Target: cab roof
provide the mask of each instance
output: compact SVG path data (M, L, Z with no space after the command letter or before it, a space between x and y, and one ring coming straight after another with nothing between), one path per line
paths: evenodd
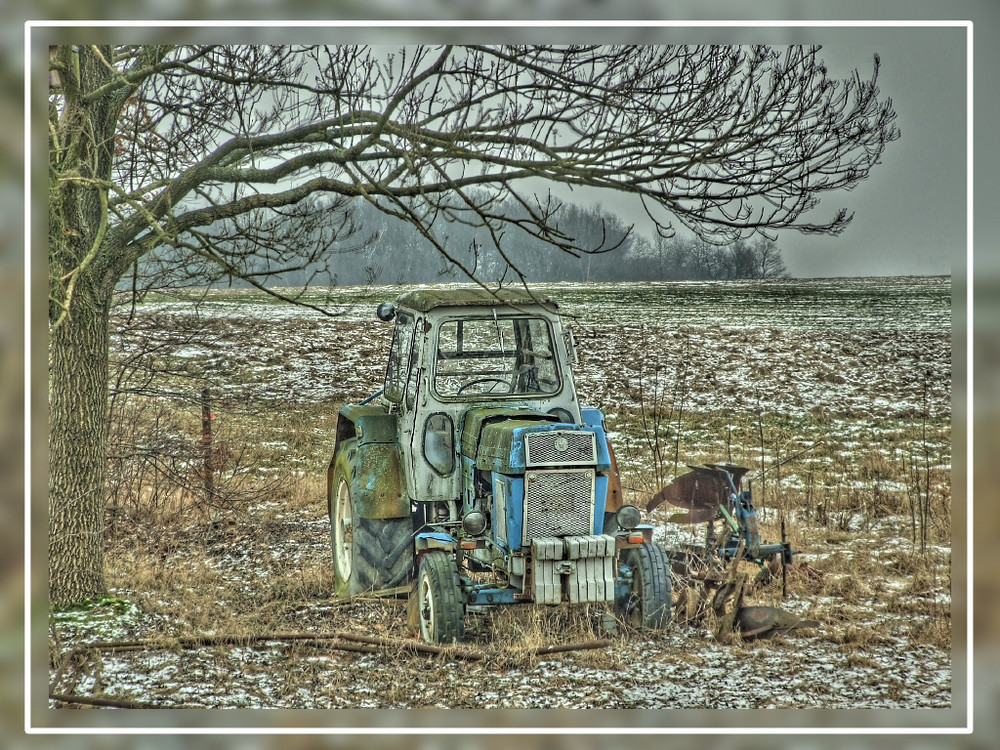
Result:
M501 289L494 291L487 290L480 287L458 288L453 287L421 289L407 292L399 296L396 301L397 306L425 313L433 309L445 307L486 306L500 306L521 307L541 305L554 313L558 307L557 303L542 295L533 296L523 289Z

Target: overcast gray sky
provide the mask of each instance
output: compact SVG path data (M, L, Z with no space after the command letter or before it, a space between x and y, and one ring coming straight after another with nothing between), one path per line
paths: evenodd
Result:
M820 56L827 62L832 76L847 77L856 68L863 78L870 78L875 52L881 56L879 87L882 95L892 97L902 138L888 146L881 162L857 189L825 194L816 210L817 219L829 218L842 206L854 212L854 220L839 237L805 235L792 230L779 233L778 242L790 273L797 277L950 274L953 262L966 254L967 153L966 28L942 27L769 29L746 32L729 29L709 33L723 33L727 42L768 41L772 43L815 43L824 46ZM636 229L652 232L648 222L627 196L600 195L600 204L636 222ZM706 41L702 32L669 31L670 41ZM578 194L570 199L587 203L599 196Z
M831 194L822 200L820 211L833 210L843 204L855 211L854 221L840 237L811 237L794 233L780 237L789 271L798 276L823 275L950 274L953 257L966 254L967 153L966 34L965 28L908 28L811 31L817 37L830 36L822 53L832 71L843 72L855 66L864 74L869 71L872 52L878 52L882 61L879 83L881 91L892 98L903 136L887 148L882 162L860 186L849 193Z
M408 28L336 28L285 30L258 27L255 32L273 42L284 41L289 34L314 36L320 33L326 43L349 42L403 44L419 41L489 42L504 41L601 41L634 43L819 44L832 76L847 77L857 68L863 78L870 78L874 53L881 55L880 91L893 99L902 138L888 146L881 163L854 191L825 194L815 211L817 222L832 217L841 206L855 212L853 223L838 237L804 235L794 231L783 231L777 239L788 269L796 277L951 273L954 262L965 256L967 179L966 166L966 71L967 33L964 26L876 26L842 27L815 25L801 28L775 23L759 27L666 27L639 23L621 30L599 26L578 29L548 26L508 30L455 28L446 31ZM616 210L626 221L635 221L638 230L653 233L649 221L634 201L621 193L576 191L566 198L587 205L597 202L606 210Z

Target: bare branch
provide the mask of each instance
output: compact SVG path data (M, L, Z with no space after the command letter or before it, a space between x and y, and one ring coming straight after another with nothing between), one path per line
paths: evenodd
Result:
M898 134L890 99L879 99L877 58L870 79L831 80L815 48L546 45L481 46L405 47L391 53L364 47L122 47L112 55L93 49L109 80L82 95L85 104L130 87L115 141L114 187L106 243L115 256L105 264L111 276L126 274L141 257L164 244L180 249L203 245L209 229L242 216L292 207L317 194L360 198L415 227L427 240L439 232L426 222L440 221L483 227L493 251L523 280L510 253L511 226L558 251L580 256L595 251L558 230L559 206L535 198L528 179L613 190L635 195L662 236L672 235L674 220L709 242L730 242L754 233L770 237L780 228L837 234L853 217L843 208L822 219L815 216L822 194L857 186ZM75 145L58 117L52 124L53 155L65 162ZM470 275L476 272L440 240L430 240L445 260ZM475 188L510 198L518 213L469 191ZM266 247L242 242L242 253L266 253ZM621 245L604 236L597 251ZM221 263L228 275L242 264ZM201 259L224 257L202 249Z

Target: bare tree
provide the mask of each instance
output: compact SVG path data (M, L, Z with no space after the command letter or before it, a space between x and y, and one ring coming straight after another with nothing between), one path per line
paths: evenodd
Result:
M726 255L724 267L725 277L733 279L757 278L756 270L755 253L753 248L747 240L739 239L726 248Z
M897 134L891 102L878 96L876 74L833 81L813 48L604 46L410 47L390 53L363 47L77 46L57 47L50 63L61 85L50 92L49 127L50 452L49 495L49 595L57 605L97 596L104 591L101 539L108 423L108 316L112 291L139 266L156 262L191 273L242 278L263 288L274 274L338 257L331 251L357 232L350 219L350 199L366 200L383 212L407 220L435 245L448 263L474 275L440 238L447 222L467 221L486 228L494 250L508 262L504 229L512 223L560 251L586 253L557 228L559 201L538 188L548 182L621 190L639 197L663 235L672 232L671 216L701 236L720 240L786 227L808 232L839 232L851 218L845 210L819 220L812 212L823 192L851 187L863 179ZM497 209L511 199L525 210L514 219Z
M761 238L752 246L756 261L755 277L764 279L781 278L789 275L780 251L774 241L765 238Z

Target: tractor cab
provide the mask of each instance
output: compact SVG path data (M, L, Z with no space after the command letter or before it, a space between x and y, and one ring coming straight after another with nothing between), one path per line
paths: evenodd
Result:
M524 292L440 288L410 292L378 307L377 318L394 325L383 390L364 403L344 407L339 415L336 446L327 479L337 593L412 586L424 638L432 643L462 639L466 606L512 603L615 602L646 626L663 627L670 615L669 570L665 552L651 543L651 527L641 525L639 509L622 503L616 464L599 411L580 405L572 376L573 345L553 301Z
M571 346L552 301L508 293L498 298L484 289L453 291L418 291L403 295L394 304L379 306L379 318L395 323L381 402L388 412L398 416L400 439L405 447L403 468L412 500L422 503L445 503L459 500L463 491L462 458L474 459L483 426L515 417L538 423L581 424L581 414L569 366ZM492 416L482 416L484 407Z

